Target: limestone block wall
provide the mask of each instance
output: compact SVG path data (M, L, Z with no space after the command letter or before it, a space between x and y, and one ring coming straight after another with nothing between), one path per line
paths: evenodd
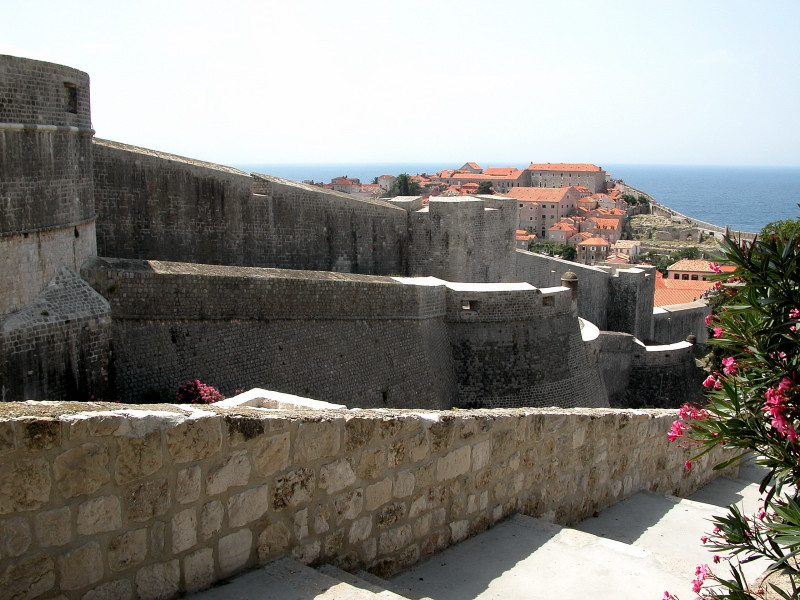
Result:
M111 347L111 321L108 303L72 271L65 267L60 267L55 276L35 300L29 303L21 310L0 319L0 400L5 401L29 399L74 400L88 400L91 396L107 397Z
M450 286L447 298L447 317L458 388L459 405L467 407L574 406L596 407L608 405L594 360L582 339L578 321L572 311L571 292L566 288L552 288L543 291L523 283L482 290L480 286Z
M655 268L646 266L614 269L609 280L610 287L609 302L607 310L608 318L607 330L626 332L631 333L641 340L649 343L653 338L653 315L655 280Z
M689 454L666 440L675 411L553 410L407 411L275 411L160 405L146 408L111 404L41 404L4 404L0 427L0 546L0 590L9 598L88 600L96 598L168 599L204 588L239 571L288 555L305 563L332 563L346 569L362 567L385 577L486 528L516 511L570 525L642 489L684 496L714 476L709 467L722 456L719 451L698 461L689 472L682 466Z
M269 176L245 173L235 169L103 140L95 140L94 192L98 209L98 253L102 256L204 263L380 274L406 274L407 212L385 202L359 198Z
M444 317L444 287L407 286L391 278L362 275L97 258L83 269L84 278L111 303L117 398L134 401L150 388L173 391L186 380L199 378L230 396L235 390L262 387L352 406L449 408L455 405L455 379Z
M9 56L0 56L0 200L4 209L0 212L0 279L4 292L0 297L0 316L18 310L37 296L63 265L76 269L85 259L94 254L94 210L91 175L91 125L89 99L89 79L86 73L59 65Z

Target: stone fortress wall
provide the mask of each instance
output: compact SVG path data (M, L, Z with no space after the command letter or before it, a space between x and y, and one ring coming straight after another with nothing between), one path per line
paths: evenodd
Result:
M539 288L559 287L564 265L514 249L515 201L497 196L433 200L424 207L416 199L367 200L271 177L108 141L91 139L87 76L73 69L5 56L0 62L20 80L29 75L52 101L16 97L14 86L0 92L17 103L38 107L13 116L33 123L2 127L15 160L3 160L15 169L2 193L11 206L45 206L41 215L51 215L51 208L66 203L70 246L62 245L54 260L64 272L41 271L25 285L25 296L8 302L1 325L0 385L4 399L116 397L133 400L149 388L171 390L187 379L201 377L229 394L240 387L274 385L277 390L373 406L423 406L604 405L606 393L597 384L596 351L586 351L572 310L560 306L559 292L469 287L478 310L429 315L419 302L448 305L463 291L447 281L479 284L526 281ZM578 315L603 329L628 332L649 343L653 335L652 284L648 270L624 269L610 273L567 263L579 273ZM63 158L43 147L25 156L14 154L13 146L50 119L57 134L84 142ZM375 280L375 276L438 276L437 289L413 291L415 301L394 310L410 293L401 284ZM9 252L17 252L30 234L17 232L3 238ZM239 267L296 270L282 275L235 271ZM67 162L65 184L47 160ZM29 221L38 234L53 223ZM85 285L77 273L80 266L93 286ZM200 264L220 266L220 270L201 271ZM301 294L313 296L312 311ZM87 263L94 255L114 257ZM18 273L5 274L12 285ZM531 301L530 311L516 309Z
M674 410L626 411L603 409L503 409L468 411L336 410L312 411L158 405L141 410L112 404L41 403L34 405L7 403L0 427L0 588L6 598L124 599L167 599L207 587L242 570L288 555L305 563L330 563L346 569L363 568L386 577L517 512L570 525L640 490L687 495L717 474L710 467L724 457L719 450L698 460L690 471L682 466L690 453L666 441Z

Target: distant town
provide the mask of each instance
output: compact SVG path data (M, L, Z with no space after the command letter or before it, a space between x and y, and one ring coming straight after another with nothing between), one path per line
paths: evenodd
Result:
M612 178L603 168L593 164L571 163L533 163L524 168L508 167L483 168L475 162L468 162L458 168L442 170L434 174L384 174L376 176L371 183L363 183L357 178L345 176L335 177L328 183L309 181L305 183L361 197L387 199L398 196L421 196L426 204L430 197L458 197L468 195L498 194L518 200L516 243L519 249L543 253L588 265L625 267L651 264L658 266L655 297L656 307L700 299L713 286L709 279L713 273L704 257L703 242L715 246L713 238L704 240L702 232L677 219L650 215L649 199L646 195L633 193L623 183Z

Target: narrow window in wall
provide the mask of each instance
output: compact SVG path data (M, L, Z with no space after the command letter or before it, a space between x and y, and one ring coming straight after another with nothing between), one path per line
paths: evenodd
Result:
M64 111L77 114L78 110L77 91L75 84L68 82L64 82L64 89L65 93L64 100Z

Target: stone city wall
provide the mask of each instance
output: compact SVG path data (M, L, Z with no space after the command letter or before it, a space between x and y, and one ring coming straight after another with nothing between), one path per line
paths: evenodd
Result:
M444 286L409 286L387 277L333 273L100 258L86 265L82 273L86 280L111 303L117 398L134 402L150 388L173 392L185 381L198 378L229 395L235 390L263 387L352 406L450 408L456 403L454 374L445 321Z
M696 337L695 343L701 346L706 345L708 338L708 331L704 318L711 313L711 309L705 301L693 302L675 305L656 307L653 314L654 333L653 338L662 344L670 344L685 341L690 334Z
M690 454L666 440L675 411L556 410L400 411L276 411L161 405L147 407L106 404L3 404L0 438L0 588L8 598L87 600L169 599L205 588L240 571L287 555L308 564L331 563L345 569L364 568L385 577L488 527L516 511L570 525L642 489L684 496L715 476L710 467L723 456L719 450L699 460L689 472L683 464Z
M652 407L676 408L687 402L700 404L704 401L702 384L705 374L695 363L695 346L687 342L656 346L646 346L634 339L634 349L631 361L630 373L623 406L631 408Z

